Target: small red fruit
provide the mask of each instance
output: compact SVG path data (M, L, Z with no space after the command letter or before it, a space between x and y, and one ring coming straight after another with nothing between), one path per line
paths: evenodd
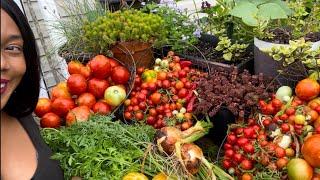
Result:
M37 116L41 118L44 114L49 113L51 110L51 103L50 99L46 98L39 98L35 109L34 111Z
M61 125L61 120L59 116L51 112L44 114L41 119L40 122L40 126L43 128L59 128Z
M111 108L107 103L103 102L98 102L94 104L92 108L93 112L96 113L103 115L105 115L109 113L110 113L111 109Z

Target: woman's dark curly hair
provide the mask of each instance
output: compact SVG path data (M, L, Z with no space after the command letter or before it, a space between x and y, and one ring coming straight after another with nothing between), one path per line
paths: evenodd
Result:
M36 106L38 100L40 88L40 64L38 50L35 39L34 35L31 29L27 19L18 6L13 0L1 0L1 9L5 11L14 21L18 27L21 33L24 42L23 47L23 51L25 59L26 65L26 71L20 83L13 93L5 106L3 110L13 117L23 117L31 114L34 110ZM6 28L5 26L0 28Z

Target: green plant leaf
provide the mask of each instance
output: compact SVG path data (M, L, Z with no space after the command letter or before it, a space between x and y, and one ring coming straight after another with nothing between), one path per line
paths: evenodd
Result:
M287 15L284 9L282 9L282 7L275 3L266 3L268 4L263 4L259 6L259 9L257 14L259 18L264 19L262 20L275 19L282 19L287 18Z
M274 3L280 6L282 10L284 10L286 13L286 15L291 15L293 12L289 7L287 3L281 0L270 0L267 2L272 3Z
M258 9L255 4L252 3L248 1L242 1L234 7L230 12L230 15L235 16L241 18L244 23L250 26L257 26L258 24L258 22L256 18L255 18L257 14L258 10Z
M249 0L250 2L258 6L259 5L269 2L271 0Z
M255 4L252 3L247 1L242 1L234 7L230 12L231 15L241 18L251 16L253 17L258 11L258 9Z
M227 61L231 61L232 55L232 54L230 51L229 53L223 54L223 58Z

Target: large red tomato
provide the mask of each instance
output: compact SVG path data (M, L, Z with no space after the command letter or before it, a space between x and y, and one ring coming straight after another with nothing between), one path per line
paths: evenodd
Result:
M312 166L316 168L320 168L320 134L315 134L317 135L312 135L312 136L307 138L302 147L302 153L305 160Z
M105 102L99 101L101 102L97 102L96 105L95 103L92 109L94 113L96 113L100 114L105 115L109 113L110 113L111 109L111 107Z
M69 92L67 87L67 83L65 82L60 82L60 83L56 85L56 86L52 88L51 93L51 99L52 101L59 97L70 98L71 98L71 96Z
M61 125L61 120L59 116L51 112L48 112L50 113L46 113L41 119L40 122L40 126L43 128L59 128Z
M310 100L318 96L320 92L320 86L318 82L312 79L306 78L308 79L306 79L299 81L295 89L295 92L298 97L303 100Z
M89 108L93 108L92 107L96 102L95 96L90 93L84 93L80 95L77 100L77 105L80 106L88 106Z
M99 78L100 79L104 79L108 77L110 75L111 71L111 66L108 58L102 55L96 55L91 61L90 60L88 64L91 70L93 77Z
M87 84L86 80L84 76L79 74L71 74L67 81L67 85L70 93L75 95L79 95L85 92L86 92L87 88Z
M69 112L66 117L66 125L69 126L77 122L81 122L88 121L89 118L91 113L89 108L86 106L80 106L75 108L70 111Z
M112 70L114 67L121 65L117 62L117 61L111 58L107 58L109 59L109 62Z
M70 98L64 98L58 97L60 98L56 98L52 103L51 108L52 112L56 114L61 117L65 117L65 116L69 111L75 107L74 101Z
M123 84L127 83L127 82L129 79L130 74L128 70L125 67L121 66L116 66L118 67L114 67L112 71L111 77L113 82L115 82L117 84Z
M88 65L86 66L82 66L79 73L79 74L83 75L87 80L89 78L91 74L91 70L89 66Z
M39 97L38 102L36 106L35 111L34 111L37 116L41 118L43 115L51 111L51 103L50 99L46 98L40 98Z
M100 98L102 98L104 95L105 90L109 87L109 84L107 80L103 80L95 78L88 80L88 92L92 93L97 99Z
M80 74L81 68L83 67L83 63L82 65L79 61L70 61L68 64L68 71L70 75L73 74Z

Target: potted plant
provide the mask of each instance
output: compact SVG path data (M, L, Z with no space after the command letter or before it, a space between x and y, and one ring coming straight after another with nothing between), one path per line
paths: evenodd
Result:
M241 70L246 69L253 70L253 56L251 48L252 40L252 33L247 33L246 29L243 26L235 17L231 16L230 12L235 5L235 2L231 1L222 0L217 2L213 7L207 2L202 2L202 8L201 12L205 13L208 15L200 19L199 20L202 31L215 37L212 41L207 43L201 42L195 46L202 51L201 52L193 51L186 51L187 56L185 57L191 58L194 56L201 59L205 59L218 66L230 68L231 65L235 65Z
M190 18L187 11L178 9L174 6L170 6L165 4L159 4L151 3L144 6L141 10L142 12L155 14L163 18L164 22L164 27L168 32L166 36L166 41L164 46L160 47L156 50L155 54L160 57L165 56L169 50L175 51L176 53L180 53L187 49L192 49L192 46L202 40L206 41L209 37L201 35L198 27L196 23L192 20Z
M86 23L83 27L83 35L82 39L85 45L85 50L100 53L105 53L110 49L116 59L123 60L133 58L135 61L138 67L144 66L145 67L149 67L152 63L153 54L152 53L152 45L155 43L159 43L165 39L167 31L164 27L164 20L159 16L152 14L143 13L143 12L135 10L126 10L110 13L110 12L92 22Z
M313 50L318 49L320 42L320 28L319 24L315 23L320 17L320 5L318 4L308 7L305 1L297 0L299 1L292 2L288 4L281 2L286 8L290 7L293 11L286 18L279 20L260 20L254 31L256 35L254 40L255 70L255 74L263 73L272 77L275 77L280 83L294 86L295 82L301 79L305 68L303 64L298 62L299 57L294 57L295 54L288 55L298 63L287 64L287 66L282 66L285 64L279 62L267 53L265 53L261 50L275 46L279 48L288 49L293 44L289 44L289 40L297 40L303 37L307 41L314 42L310 44ZM278 69L285 70L279 74ZM293 50L295 47L291 47ZM297 72L294 74L291 72ZM300 79L296 78L300 76Z

